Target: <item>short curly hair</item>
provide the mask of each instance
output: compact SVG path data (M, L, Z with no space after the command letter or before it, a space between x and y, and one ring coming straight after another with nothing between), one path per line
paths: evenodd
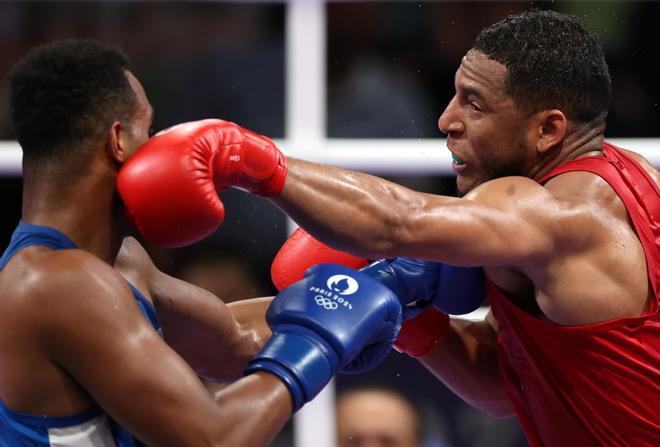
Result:
M129 63L128 57L118 48L89 39L68 39L35 48L13 67L9 75L10 113L13 127L23 151L24 170L43 161L79 159L84 158L91 143L102 136L116 119L127 124L135 110L136 96L125 74Z
M595 34L587 30L577 17L550 11L531 10L520 14L510 16L481 31L475 41L473 48L507 67L506 93L513 98L523 111L530 113L553 108L561 109L569 119L577 123L605 123L611 96L611 80L601 43Z

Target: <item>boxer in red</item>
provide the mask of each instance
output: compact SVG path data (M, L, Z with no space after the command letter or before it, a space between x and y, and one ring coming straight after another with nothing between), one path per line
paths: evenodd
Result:
M181 125L151 140L127 165L127 179L155 154L167 151L178 163L169 162L161 178L145 177L140 189L120 189L127 201L169 181L187 183L197 167L207 166L207 185L222 189L232 185L268 197L320 242L356 256L373 259L409 256L455 265L484 267L492 311L483 322L469 322L452 317L446 337L418 359L464 400L496 417L518 416L531 446L660 446L660 199L657 170L639 154L607 144L604 135L612 83L599 41L577 18L551 12L531 11L505 19L483 30L462 60L455 76L455 95L439 118L438 127L447 137L461 198L420 194L377 177L293 159L286 159L268 139L252 134L231 123L213 120ZM184 217L175 213L133 216L143 229L152 221L167 220L172 226ZM199 232L200 237L212 230L210 225Z

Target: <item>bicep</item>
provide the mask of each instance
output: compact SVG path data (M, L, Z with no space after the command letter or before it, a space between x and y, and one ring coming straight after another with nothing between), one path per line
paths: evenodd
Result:
M209 428L203 427L214 419L217 408L190 367L167 346L141 315L128 287L112 280L100 286L92 284L85 288L85 298L67 297L61 305L69 304L69 308L54 309L50 314L50 323L45 325L44 334L48 339L49 353L55 362L81 384L99 405L112 417L134 434L148 443L162 445L185 441L189 435L192 439Z
M409 216L408 223L404 226L405 232L400 238L402 247L406 254L456 265L477 266L518 265L538 262L554 250L557 223L552 217L558 215L558 208L549 193L539 185L530 185L531 179L505 178L485 183L464 198L427 195L421 208Z

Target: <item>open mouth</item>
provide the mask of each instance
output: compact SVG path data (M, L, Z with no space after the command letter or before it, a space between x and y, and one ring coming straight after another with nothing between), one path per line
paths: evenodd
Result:
M454 165L455 164L459 166L461 166L465 164L463 161L452 152L451 154Z

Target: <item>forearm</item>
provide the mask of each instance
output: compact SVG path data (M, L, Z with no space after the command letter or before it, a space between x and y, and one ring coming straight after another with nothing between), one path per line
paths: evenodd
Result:
M221 412L218 418L217 430L219 443L213 445L228 446L267 446L286 423L292 413L292 402L290 393L282 381L271 374L262 372L249 375L215 394L215 399Z
M373 259L387 257L392 246L396 245L407 225L406 219L424 206L423 195L401 186L367 174L354 172L336 167L320 165L289 158L287 179L282 193L273 200L281 209L316 238L335 248L343 250L360 257Z
M290 392L284 383L274 375L266 372L258 372L244 377L228 386L213 390L211 398L202 399L196 392L198 387L190 391L190 400L172 403L171 399L157 407L157 411L167 413L159 419L167 424L150 437L142 433L141 439L148 445L159 446L165 445L178 446L207 446L222 447L245 446L263 447L268 445L285 424L292 414L292 400Z
M546 260L547 254L554 252L566 227L557 223L572 218L571 211L557 204L547 190L528 178L518 177L507 177L484 183L461 198L421 193L370 175L293 159L289 159L289 170L283 190L273 200L280 208L313 236L334 248L365 258L372 259L409 256L461 266L519 266Z
M513 415L513 409L500 379L497 355L496 331L485 321L471 321L452 317L449 334L445 340L437 344L429 354L419 359L424 366L466 402L494 417L508 417Z
M240 378L247 363L259 350L268 338L267 330L257 324L250 325L247 309L259 310L263 319L265 301L237 306L242 308L238 313L245 326L236 317L228 305L209 292L174 278L163 275L154 285L152 293L156 296L156 307L165 340L199 375L218 381L232 381Z

